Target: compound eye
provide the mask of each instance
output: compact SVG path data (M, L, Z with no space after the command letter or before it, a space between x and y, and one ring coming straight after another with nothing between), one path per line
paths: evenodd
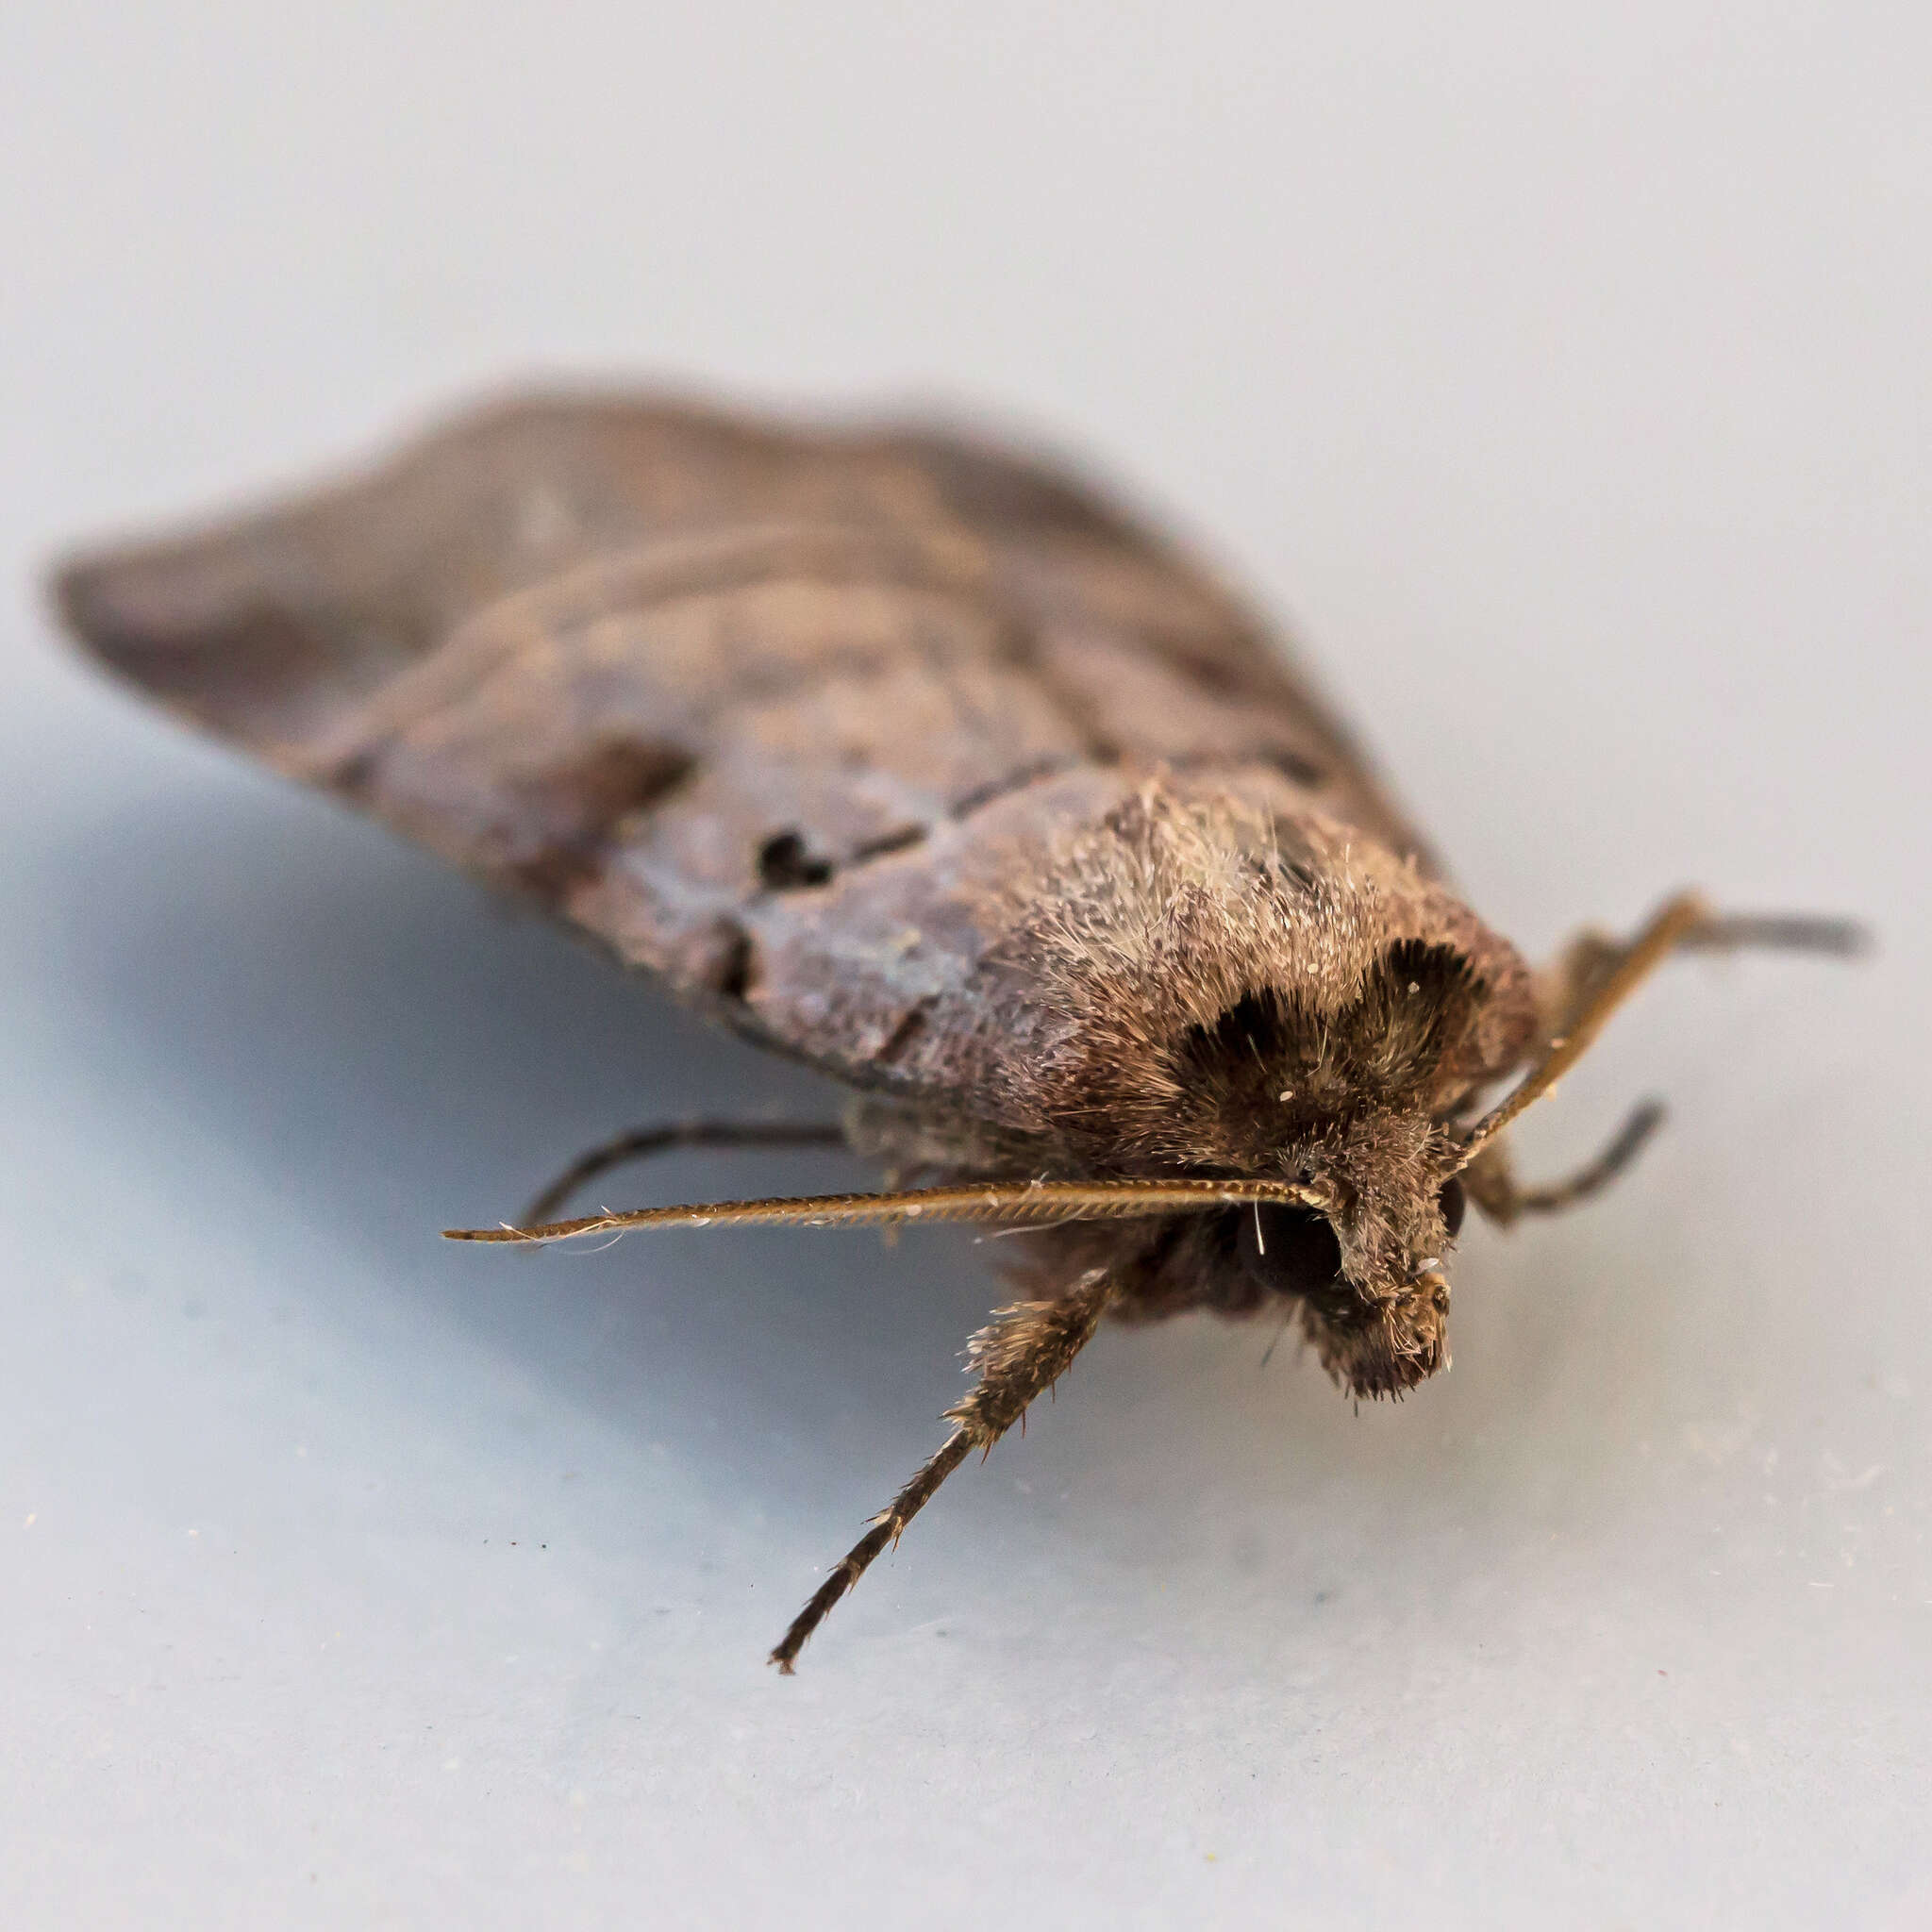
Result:
M1458 1234L1466 1214L1467 1200L1464 1185L1459 1177L1453 1176L1443 1184L1439 1198L1439 1204L1445 1222L1449 1237L1453 1239Z
M1339 1243L1327 1218L1318 1211L1263 1202L1238 1210L1238 1243L1241 1263L1250 1279L1268 1292L1307 1297L1319 1294L1336 1282L1342 1269Z

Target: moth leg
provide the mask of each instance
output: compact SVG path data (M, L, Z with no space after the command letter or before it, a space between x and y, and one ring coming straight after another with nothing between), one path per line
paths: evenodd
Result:
M797 1655L827 1614L889 1544L895 1544L912 1519L975 1446L985 1454L1024 1413L1038 1394L1053 1386L1094 1333L1117 1289L1105 1270L1087 1273L1062 1299L1024 1303L998 1310L993 1321L971 1339L968 1364L980 1374L974 1389L945 1415L955 1426L945 1442L911 1478L810 1598L769 1657L783 1674L791 1674Z
M846 1146L844 1129L839 1124L708 1121L693 1121L633 1128L586 1151L536 1196L523 1213L519 1225L536 1225L556 1219L556 1212L581 1185L619 1165L679 1147L726 1147Z
M1799 914L1706 914L1679 933L1672 951L1732 952L1749 949L1802 951L1853 958L1867 948L1868 935L1855 921ZM1551 963L1536 974L1535 990L1542 1045L1547 1048L1569 1036L1591 1009L1606 981L1624 959L1630 946L1595 928L1587 928L1573 936Z
M1492 1152L1503 1130L1533 1102L1552 1091L1562 1074L1589 1047L1608 1018L1636 987L1671 955L1680 951L1734 951L1755 946L1850 957L1865 949L1868 935L1854 922L1805 915L1713 914L1695 894L1684 893L1666 901L1628 941L1619 942L1590 929L1574 938L1535 983L1541 1048L1521 1083L1471 1130L1461 1169L1467 1189L1488 1214L1505 1224L1528 1211L1552 1211L1573 1205L1604 1186L1633 1156L1662 1117L1655 1102L1640 1106L1602 1155L1569 1179L1541 1190L1519 1190L1500 1151Z
M1506 1228L1521 1217L1520 1189L1514 1174L1507 1142L1500 1136L1487 1143L1460 1174L1468 1200L1491 1221Z
M1560 1180L1531 1189L1523 1188L1515 1175L1507 1142L1500 1136L1484 1146L1461 1175L1468 1196L1490 1220L1507 1227L1525 1214L1559 1212L1594 1195L1621 1174L1660 1125L1667 1111L1660 1103L1650 1099L1635 1108L1615 1135L1594 1158Z
M1618 941L1597 928L1587 928L1572 936L1552 962L1537 971L1534 980L1541 1048L1567 1036L1590 1003L1591 997L1621 958L1624 948Z

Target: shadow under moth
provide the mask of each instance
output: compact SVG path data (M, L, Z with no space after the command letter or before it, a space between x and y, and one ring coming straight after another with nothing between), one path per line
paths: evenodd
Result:
M1677 895L1626 942L1587 933L1537 971L1450 890L1433 855L1265 626L1198 565L1091 486L1020 454L945 431L767 422L650 396L533 396L472 411L348 482L184 537L79 558L58 575L63 616L104 663L184 716L387 822L477 877L537 903L742 1036L819 1067L853 1094L837 1127L701 1123L633 1131L585 1156L514 1226L453 1232L459 1240L535 1242L641 1227L976 1222L1013 1229L1015 1296L970 1343L974 1387L949 1412L950 1434L813 1595L771 1655L785 1673L825 1614L974 1450L987 1451L1069 1367L1104 1318L1144 1322L1189 1309L1292 1319L1334 1380L1358 1397L1399 1396L1448 1363L1446 1260L1469 1202L1499 1224L1579 1201L1612 1176L1659 1118L1646 1105L1590 1166L1554 1186L1521 1185L1504 1130L1585 1052L1613 1008L1671 953L1764 944L1847 952L1857 934L1833 920L1720 916ZM887 1192L663 1208L555 1220L569 1191L614 1164L671 1145L830 1141L877 1160Z

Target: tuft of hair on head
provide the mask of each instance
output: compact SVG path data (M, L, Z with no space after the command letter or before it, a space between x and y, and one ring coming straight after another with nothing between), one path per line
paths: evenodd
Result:
M1302 1111L1388 1097L1433 1079L1445 1056L1482 1074L1513 1041L1468 1047L1474 1019L1500 974L1526 1013L1527 969L1451 896L1407 863L1317 813L1273 817L1222 792L1195 797L1158 776L1099 820L1065 836L1025 875L1026 891L991 912L1002 936L989 953L990 971L1009 973L1039 1010L1035 1051L1006 1067L1001 1114L1018 1126L1058 1138L1093 1165L1241 1167L1254 1150L1242 1109L1277 1123L1287 1095ZM1288 1074L1266 1084L1289 1058L1309 1076L1299 1086Z

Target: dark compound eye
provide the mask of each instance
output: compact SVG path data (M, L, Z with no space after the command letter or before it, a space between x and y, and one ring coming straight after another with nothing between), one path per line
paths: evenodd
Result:
M1452 1240L1458 1234L1466 1214L1466 1191L1460 1178L1453 1176L1442 1186L1439 1200L1449 1236Z
M1242 1208L1238 1211L1237 1239L1241 1264L1251 1280L1268 1292L1307 1297L1317 1296L1334 1285L1341 1274L1341 1261L1338 1241L1326 1217L1313 1210L1263 1203Z

